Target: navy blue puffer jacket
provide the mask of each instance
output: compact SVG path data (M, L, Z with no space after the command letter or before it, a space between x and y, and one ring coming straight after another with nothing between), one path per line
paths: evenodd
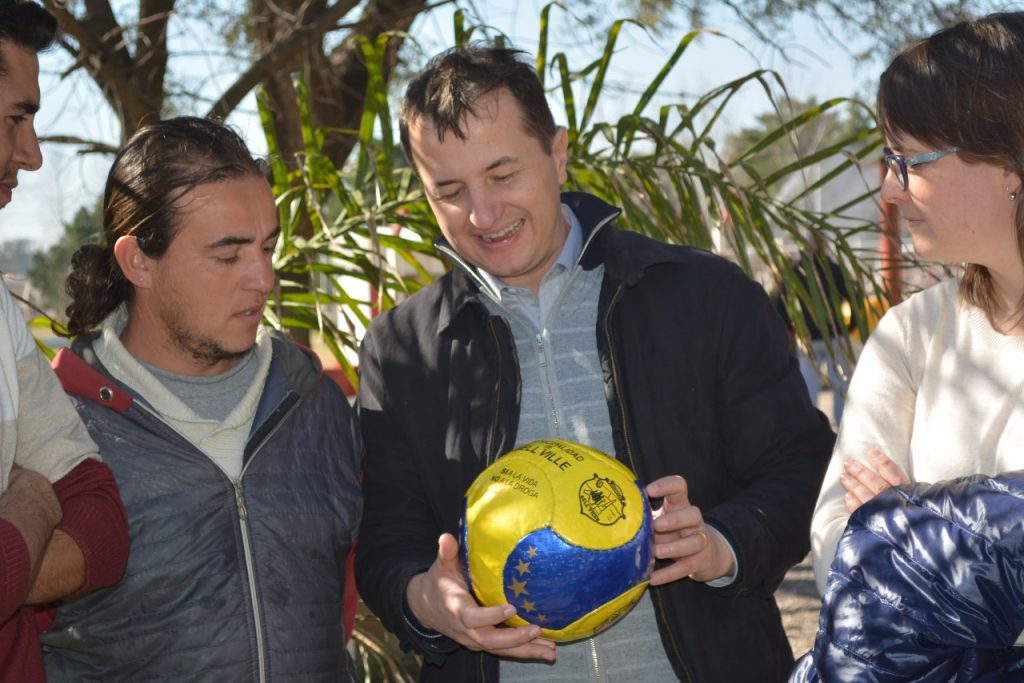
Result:
M935 485L921 484L886 491L859 509L851 518L830 570L814 649L798 662L789 683L824 681L870 683L911 682L920 683L1024 681L1024 648L1012 647L1024 628L1024 471L992 477L977 475Z

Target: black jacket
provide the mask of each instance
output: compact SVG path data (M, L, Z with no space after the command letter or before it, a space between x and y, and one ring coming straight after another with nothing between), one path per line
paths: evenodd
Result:
M736 549L741 573L733 587L718 590L686 579L651 590L663 643L680 680L711 683L784 680L792 665L792 656L772 594L788 569L807 553L810 517L834 440L826 418L812 407L795 361L789 356L786 330L761 287L728 262L707 252L663 244L612 225L619 211L588 195L569 193L563 196L583 225L585 247L580 262L587 270L604 262L597 337L617 455L645 482L676 473L689 482L690 499ZM423 681L497 681L497 659L460 648L447 654L411 632L402 616L403 597L409 579L434 561L440 532L456 533L464 491L486 464L516 445L520 381L512 333L502 317L490 315L473 280L458 268L374 321L365 337L361 357L360 420L364 438L364 521L356 556L356 577L363 599L400 638L426 655Z

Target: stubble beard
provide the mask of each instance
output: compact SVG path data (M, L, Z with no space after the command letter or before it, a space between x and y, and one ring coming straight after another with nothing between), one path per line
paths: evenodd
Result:
M255 342L243 350L233 351L224 348L214 339L193 334L182 326L176 316L170 316L165 313L161 315L170 339L175 347L187 354L197 363L210 367L223 362L236 363L246 356L255 347Z

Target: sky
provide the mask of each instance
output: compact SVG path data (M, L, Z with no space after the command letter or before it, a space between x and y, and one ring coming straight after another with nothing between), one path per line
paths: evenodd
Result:
M762 67L778 71L792 97L821 99L869 92L881 66L855 63L846 48L807 19L797 19L790 28L791 39L783 39L785 55L752 39L731 14L719 13L708 16L708 25L726 36L702 35L688 50L663 87L662 102L689 101L718 85ZM94 154L82 155L69 145L43 144L44 166L39 172L21 173L13 201L0 214L0 242L25 237L41 248L53 243L62 234L62 222L69 220L79 206L98 200L112 157ZM39 135L69 135L115 143L118 138L117 122L94 85L85 77L60 78L59 70L68 62L67 56L55 50L40 56L42 108L35 121ZM614 120L624 113L622 106L649 83L687 31L680 29L655 37L634 26L627 26L620 37L608 84L622 94L614 97L611 88L597 109L596 120ZM505 33L514 45L532 52L536 49L540 12L546 1L522 0L516 3L481 3L485 21ZM571 66L578 68L597 57L604 49L605 35L581 27L557 6L551 12L549 55L565 51ZM172 68L182 68L201 88L212 95L231 80L230 68L216 59L198 55L198 47L210 37L183 32L175 38L190 56L181 58ZM730 103L716 129L725 133L750 124L771 105L761 88L749 83ZM452 40L452 10L443 8L420 17L410 33L427 55L449 46ZM242 132L255 153L266 152L251 96L228 121ZM564 117L553 100L557 121L564 123Z

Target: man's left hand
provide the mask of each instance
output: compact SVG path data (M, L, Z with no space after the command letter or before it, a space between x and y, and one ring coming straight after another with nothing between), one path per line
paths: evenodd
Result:
M671 560L673 564L653 571L650 580L651 586L661 585L686 577L696 581L705 582L736 573L733 555L724 538L712 527L705 525L701 511L689 502L687 483L681 476L667 476L654 481L646 487L647 495L653 498L663 498L662 506L653 512L653 522L655 533L655 557L661 560Z

